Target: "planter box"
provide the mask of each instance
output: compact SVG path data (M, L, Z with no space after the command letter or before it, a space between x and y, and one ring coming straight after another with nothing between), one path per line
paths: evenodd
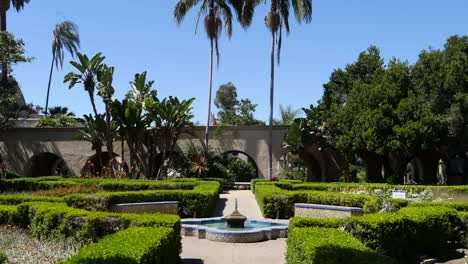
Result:
M360 216L364 214L362 208L354 207L335 206L329 205L311 204L298 203L294 204L295 216L307 217L320 218L343 218L353 216Z
M127 213L141 214L148 213L152 213L173 214L178 215L178 201L167 201L163 202L155 202L133 203L125 203L112 205L109 210L112 212Z

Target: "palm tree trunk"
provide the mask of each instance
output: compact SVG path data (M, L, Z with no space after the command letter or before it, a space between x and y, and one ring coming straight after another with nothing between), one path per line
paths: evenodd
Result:
M2 32L6 32L7 30L7 16L6 11L4 12L2 12L0 16L1 16L1 24L0 29ZM2 79L6 81L8 77L8 63L4 61L1 62L2 66Z
M207 154L209 150L209 144L208 146L209 140L209 131L211 115L211 102L212 92L213 62L213 38L210 38L210 67L209 82L208 101L208 109L207 122L205 132L205 153Z
M274 63L275 55L274 57L275 47L275 34L272 30L272 39L271 60L271 69L270 90L270 105L269 126L269 149L268 170L268 175L269 179L272 179L273 156L273 123L274 91Z
M95 118L98 114L96 108L96 106L94 100L94 96L92 92L90 91L88 91L90 99L92 105L93 111L95 115Z
M114 177L114 161L115 163L113 152L113 145L110 125L111 120L110 105L109 99L105 101L106 113L106 119L107 143L107 147L109 163L110 173L111 171L111 176Z
M49 96L50 95L51 81L53 73L53 68L55 60L55 53L54 51L53 56L50 71L48 86L46 99L45 112L44 112L47 117L48 114Z

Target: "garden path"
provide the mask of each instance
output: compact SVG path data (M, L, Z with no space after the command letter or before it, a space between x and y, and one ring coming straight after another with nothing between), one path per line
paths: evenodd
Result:
M281 239L273 240L257 243L229 243L215 242L194 237L182 237L183 251L181 255L183 264L278 264L285 264L286 239ZM234 209L235 198L237 198L238 202L238 210L243 214L250 218L263 218L262 214L253 194L250 190L233 190L222 193L212 217L216 217L230 214Z

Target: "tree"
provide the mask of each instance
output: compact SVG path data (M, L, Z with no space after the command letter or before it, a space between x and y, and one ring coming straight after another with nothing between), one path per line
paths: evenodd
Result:
M21 94L21 91L17 82L12 76L7 76L5 79L3 73L0 82L0 130L7 129L13 125L12 120L16 119L27 114L28 110L24 103L24 99ZM12 34L5 32L0 32L0 61L9 64L14 64L24 62L30 62L32 59L25 56L24 42L21 39L17 40ZM6 68L2 68L4 74Z
M221 85L216 93L215 104L216 107L223 110L223 111L232 110L240 103L237 99L237 89L233 83L229 81L229 83Z
M53 117L57 115L62 115L72 117L76 116L75 115L73 112L69 111L68 107L57 106L49 108L49 113L52 118Z
M77 84L82 84L86 92L88 93L95 117L98 115L94 99L94 95L96 87L98 83L98 78L101 73L103 66L102 62L104 61L105 57L100 53L96 54L90 59L85 55L78 52L77 54L79 61L71 61L70 64L78 71L77 73L71 72L66 75L64 79L64 83L69 83L69 89L73 88Z
M222 22L224 19L224 29L229 39L232 34L232 13L230 5L234 7L238 15L239 21L243 21L242 14L243 14L241 1L229 0L178 0L174 10L174 16L178 24L180 24L189 10L199 4L200 6L196 19L195 27L198 28L199 20L202 14L208 12L208 14L204 19L204 29L210 41L210 73L208 89L208 107L207 122L205 132L205 151L207 154L209 147L208 143L209 141L209 130L211 118L211 107L213 68L213 56L214 48L216 49L217 63L219 66L219 55L218 40L222 31ZM246 24L242 23L240 24L243 26Z
M274 91L274 83L275 51L277 54L276 58L279 66L281 52L282 40L282 31L284 26L286 33L290 32L289 22L290 8L293 8L296 19L299 23L303 22L307 23L311 22L312 16L312 0L270 0L270 9L265 18L265 24L272 36L272 41L270 61L270 104L269 127L269 148L268 171L268 175L270 179L272 178L273 154L273 131ZM237 1L237 8L240 8L241 12L241 24L247 26L251 23L255 7L263 1L259 0L251 0L249 1ZM276 48L276 42L278 45Z
M115 136L115 124L112 120L112 98L114 94L115 90L113 86L114 67L108 67L107 65L103 65L101 69L100 74L98 74L98 94L103 100L105 107L106 137L106 144L109 162L113 162L114 155L113 148L113 143ZM114 176L114 171L111 165L110 171L112 176Z
M88 141L92 146L92 150L95 150L98 158L99 163L99 167L101 170L104 164L102 158L102 148L106 139L105 133L106 127L106 123L103 115L97 115L94 117L91 115L84 115L84 119L82 122L83 127L80 132L82 139Z
M49 97L52 78L54 63L58 71L58 69L63 67L63 62L65 54L65 50L67 50L73 58L80 45L80 39L79 35L78 28L72 21L66 21L61 23L57 24L53 32L54 38L52 42L52 61L50 71L47 93L46 99L45 112L46 116L48 113Z
M0 31L5 32L7 31L7 17L6 13L10 8L12 3L14 5L13 6L17 12L21 11L24 7L24 6L30 2L30 0L0 0L0 15L1 19L0 24ZM1 61L2 65L2 77L3 79L7 79L8 75L8 61L4 60Z
M286 106L286 107L280 104L279 106L280 112L281 120L275 120L275 124L278 125L291 125L294 121L298 117L300 113L300 109L293 109L291 105Z

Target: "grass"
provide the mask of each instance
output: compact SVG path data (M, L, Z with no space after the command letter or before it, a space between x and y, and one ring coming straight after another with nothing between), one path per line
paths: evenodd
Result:
M34 263L53 263L59 260L68 258L75 255L80 246L78 243L71 240L50 240L33 238L25 230L11 226L0 226L0 252L3 252L8 258L9 263L33 264Z

